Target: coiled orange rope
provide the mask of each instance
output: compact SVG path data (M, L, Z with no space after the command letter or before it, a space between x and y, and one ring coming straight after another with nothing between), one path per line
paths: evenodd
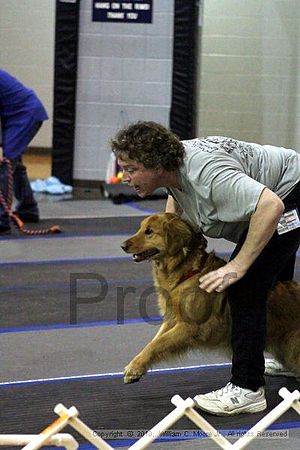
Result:
M6 213L13 224L23 233L29 235L45 235L55 233L60 233L61 229L59 226L55 225L47 229L33 230L28 230L24 229L24 224L17 215L13 212L11 207L13 198L13 171L11 162L8 158L3 158L0 164L3 164L7 166L8 194L6 200L1 190L0 191L0 202Z

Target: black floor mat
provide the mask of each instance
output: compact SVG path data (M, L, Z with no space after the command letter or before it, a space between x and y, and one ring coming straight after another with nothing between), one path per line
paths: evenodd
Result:
M151 265L147 263L137 265L129 259L109 259L85 263L80 261L59 263L54 262L42 264L36 263L20 265L2 265L0 273L0 329L91 322L116 321L120 324L129 319L142 319L146 321L153 316L158 316L157 304L153 286Z
M67 407L76 406L80 413L80 417L93 431L110 430L149 430L174 409L170 401L173 395L178 394L183 398L192 397L200 392L206 392L225 385L230 376L230 368L168 372L149 374L139 382L131 385L124 385L121 377L111 377L99 379L57 382L49 382L42 384L1 387L0 433L36 433L40 431L53 421L56 416L52 410L57 403L62 403ZM266 395L269 409L261 413L253 414L243 414L231 417L217 417L201 412L204 417L218 430L230 430L249 429L282 400L277 391L284 385L291 391L300 388L295 379L282 377L266 377ZM290 409L277 420L276 424L282 424L282 429L287 422L294 427L300 427L300 417L294 410ZM172 430L197 430L196 426L186 418L182 419L172 426ZM81 442L85 441L73 430L65 428L65 432L70 432Z
M73 219L46 219L42 220L37 224L25 224L25 229L32 230L47 229L54 225L58 225L62 231L61 236L86 236L93 235L98 236L110 234L128 234L135 233L139 227L141 221L151 213L145 213L145 216L120 217L116 218L115 217L95 218ZM1 239L12 239L19 238L34 239L37 237L24 234L14 227L12 227L12 235L0 235ZM48 237L57 237L57 234L49 234Z
M104 184L103 188L106 193L113 202L113 203L118 204L124 203L132 201L139 201L140 198L135 191L133 187L122 183L118 184ZM167 192L164 188L160 188L155 190L152 195L148 197L146 201L148 201L148 199L156 201L158 200L162 200L166 201L167 196Z
M58 225L62 231L62 235L86 236L91 235L99 236L109 234L115 234L124 233L128 234L135 233L139 227L140 222L146 217L156 212L164 211L165 207L165 200L146 200L138 199L134 201L128 201L126 204L134 210L138 210L144 212L143 216L106 217L90 218L79 218L65 219L59 218L47 219L43 219L37 224L25 223L25 229L32 230L47 229L54 225ZM0 235L0 239L12 239L19 238L34 239L36 236L25 235L13 226L11 227L12 235ZM48 237L57 237L57 234L49 234Z
M0 329L42 326L95 322L105 322L112 321L121 324L126 320L135 319L147 321L159 315L156 298L153 285L151 264L146 262L137 265L128 257L123 258L110 258L93 261L58 262L2 265L0 273ZM300 281L299 263L300 259L297 258L295 279Z

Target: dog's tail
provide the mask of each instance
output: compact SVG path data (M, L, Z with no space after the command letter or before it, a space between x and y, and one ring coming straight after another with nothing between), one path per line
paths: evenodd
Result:
M268 331L267 346L271 353L290 371L295 373L300 376L300 288L299 284L293 281L278 283L270 293L268 299Z
M291 372L300 377L300 323L298 323L298 327L295 326L285 337L280 346L274 350L273 354L275 358L279 360L287 370Z

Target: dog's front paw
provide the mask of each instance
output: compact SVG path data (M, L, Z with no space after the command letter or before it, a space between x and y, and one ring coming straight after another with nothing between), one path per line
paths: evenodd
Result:
M136 382L145 374L146 370L144 369L133 360L129 365L125 367L124 372L124 383L127 384Z

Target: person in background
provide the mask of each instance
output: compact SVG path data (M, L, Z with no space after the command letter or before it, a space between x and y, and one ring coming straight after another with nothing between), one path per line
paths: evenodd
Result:
M210 413L221 416L263 411L266 407L264 371L271 375L286 374L286 369L274 360L265 365L264 354L266 331L266 303L268 290L278 281L292 280L293 276L296 254L300 241L300 154L290 149L245 142L230 138L218 136L181 141L170 131L156 122L137 122L120 131L112 141L112 148L123 171L123 180L133 187L139 196L144 198L160 187L166 187L169 195L166 208L166 212L181 212L207 236L214 238L224 238L237 244L229 262L217 270L200 277L200 288L210 293L226 291L232 318L232 376L226 386L206 394L196 395L194 399L198 407Z
M18 80L5 70L0 69L0 189L6 200L8 193L8 187L7 166L3 162L3 157L11 161L13 172L13 186L14 194L17 200L16 213L23 222L39 222L39 210L29 182L26 168L22 161L22 156L26 148L40 128L43 122L49 118L43 105L33 90L25 86ZM9 217L0 203L0 234L9 234L10 230Z

